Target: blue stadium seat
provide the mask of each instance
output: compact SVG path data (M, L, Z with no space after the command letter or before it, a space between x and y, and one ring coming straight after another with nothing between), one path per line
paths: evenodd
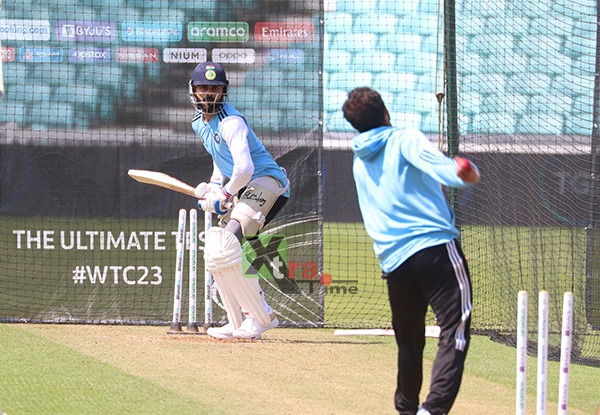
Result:
M47 4L34 4L28 1L23 3L19 2L14 2L11 4L3 1L1 5L5 18L12 19L25 19L46 20L50 20L52 17L52 11Z
M243 114L248 120L253 130L260 135L267 132L280 132L281 130L282 123L284 112L280 110L266 109L264 107L253 110L248 110Z
M35 128L45 129L54 127L63 128L71 128L75 127L75 110L74 106L68 103L57 101L50 102L45 105L34 105L31 109L31 121Z
M541 73L532 74L526 73L518 73L509 77L507 81L506 90L509 92L528 95L545 94L549 92L551 83L551 78L549 75Z
M120 30L120 26L122 22L129 21L137 21L141 20L142 14L140 10L130 7L117 7L104 6L96 9L96 18L99 20L110 21L114 21L117 25L118 30ZM117 41L121 41L120 34Z
M593 55L596 50L596 41L594 33L590 33L585 37L581 37L569 36L565 41L564 46L563 53L574 58L578 58L583 55Z
M595 80L593 75L584 75L580 76L571 74L557 75L552 81L550 92L553 93L565 94L574 97L582 95L583 96L593 97L594 85Z
M353 53L362 52L360 51L376 49L375 48L377 40L377 35L374 33L338 33L333 38L330 45L331 49L346 50Z
M502 74L478 74L469 75L458 77L458 87L459 93L473 92L490 91L493 86L494 91L501 93L506 91L507 82L506 81L506 77Z
M377 9L376 8L377 0L365 0L361 1L349 0L336 0L335 5L335 11L349 12L355 15L371 12Z
M482 108L482 103L483 99L482 95L478 92L469 92L467 93L460 94L458 101L458 106L459 112L468 115L473 115L481 112Z
M575 113L571 114L566 118L565 127L565 134L573 134L587 136L591 136L593 128L593 112L585 112L583 113Z
M254 88L271 89L277 90L283 87L283 72L276 70L271 70L253 69L244 73L244 77L243 86L252 87Z
M88 7L93 7L98 8L103 7L117 9L117 8L126 7L126 0L79 0L79 4Z
M526 36L529 30L529 19L525 17L511 17L509 22L504 15L503 17L489 17L486 21L485 26L481 33L497 35L498 34L503 34L515 36ZM546 20L551 21L551 18Z
M314 129L319 126L319 122L320 112L316 110L298 109L291 109L283 112L282 129L290 131L309 131Z
M389 108L390 112L403 113L412 113L427 114L438 111L438 103L437 99L433 93L414 91L401 93L395 96L393 105Z
M355 16L353 23L353 31L359 33L375 33L379 34L388 33L395 33L396 29L397 19L395 15L391 14L377 13L372 12Z
M494 70L486 65L484 58L479 55L475 53L470 52L466 52L461 55L461 59L457 60L457 73L461 75L466 75L484 73ZM495 70L494 73L498 73Z
M422 115L417 112L390 112L390 118L391 124L399 128L403 128L420 129L421 119L422 121Z
M352 61L352 54L345 50L325 49L324 54L324 59L323 66L324 70L331 73L334 72L341 72L350 70L350 66Z
M526 72L528 67L529 61L529 57L513 54L507 55L505 54L496 56L490 55L483 58L480 67L483 74L492 74L496 73L498 74L509 75Z
M377 48L381 50L396 53L409 53L421 51L421 36L417 34L393 33L388 33L380 35Z
M20 84L25 82L29 77L29 70L32 65L26 63L14 62L3 62L3 78L7 89L11 84Z
M574 114L583 113L593 113L593 96L580 95L572 99L572 105L571 110L568 112Z
M596 31L596 15L590 16L580 16L573 22L573 26L571 35L577 38L587 38L594 37L593 35Z
M262 94L260 89L251 87L241 86L237 86L234 88L230 88L228 94L228 98L231 103L237 108L242 111L258 109L258 104L262 99Z
M341 33L350 33L352 30L352 14L345 12L331 12L325 14L324 27L326 33L334 34Z
M486 56L492 55L493 56L512 55L515 48L515 39L513 35L507 34L491 34L483 33L473 37L467 47L467 51L479 54L479 55Z
M142 9L142 19L146 21L176 22L185 25L186 23L186 14L185 10L170 7L166 9L164 8Z
M492 113L480 113L473 116L469 129L469 132L487 134L512 134L516 133L517 121L516 115L505 112L494 112Z
M511 1L506 4L505 11L508 17L521 17L534 18L542 16L551 16L550 5L553 0L538 0L534 2L529 2Z
M405 72L418 74L418 75L435 72L437 68L441 68L442 63L437 54L424 52L417 52L413 53L410 53L398 55L396 64L398 72Z
M399 19L397 25L398 31L402 33L410 33L425 36L435 35L438 31L438 27L441 27L441 22L436 15L412 15L408 16L405 16Z
M376 75L373 84L373 88L379 91L385 90L397 93L409 92L415 90L417 79L417 75L410 73L405 73L392 72L388 73L380 73Z
M281 110L286 110L303 108L308 110L317 108L309 108L305 101L307 97L303 89L286 89L284 94L270 94L266 91L262 91L264 92L262 96L266 98L266 102L269 108ZM314 95L309 92L308 96Z
M338 72L336 73L330 74L326 87L330 89L339 89L348 92L357 87L371 87L373 80L373 74L369 72Z
M539 17L531 20L529 27L528 33L532 35L539 35L567 37L571 35L573 31L574 22L573 18L563 15L553 15L551 19L546 16L540 15Z
M444 90L443 72L441 71L420 75L418 77L416 89L418 91L433 93Z
M507 8L508 0L498 0L494 1L474 2L461 2L462 4L459 10L462 14L471 16L476 17L482 17L486 18L495 17L503 17Z
M327 89L327 87L324 91L323 104L325 112L331 112L340 110L347 97L347 91L335 89Z
M351 68L354 71L359 72L364 71L377 73L382 72L393 72L395 69L396 54L390 52L371 51L358 53L353 56Z
M555 14L571 16L575 18L581 18L584 16L597 16L597 2L590 0L579 0L575 3L571 0L555 0L551 2L552 8L551 15Z
M92 21L96 20L96 10L92 7L81 6L76 2L72 6L71 4L63 5L57 9L52 12L52 19L59 20L73 20L88 21Z
M5 99L0 106L0 123L9 123L30 124L30 109L29 104L22 101L17 101Z
M532 114L558 114L562 116L569 114L572 110L573 101L572 97L565 95L546 94L544 95L535 95L531 97L527 109L527 113Z
M564 133L564 117L559 114L525 114L519 121L517 127L517 133L524 134L543 134L560 135Z
M38 102L45 102L53 99L52 92L52 87L49 85L45 85L37 83L24 83L22 79L20 83L5 84L5 96L2 98L11 101L21 101L37 103ZM4 105L3 101L2 105Z
M556 53L550 61L546 56L538 55L534 55L529 58L529 63L527 67L527 72L534 73L543 73L551 75L556 75L570 73L573 65L573 59L568 56L561 53Z
M595 72L595 54L586 54L580 56L576 59L573 60L573 65L571 71L572 74L577 76L586 75L593 75Z
M482 97L481 106L481 112L485 113L496 112L505 112L519 115L526 114L529 100L528 96L516 93L498 93L491 95L486 95Z
M28 78L31 82L35 82L46 85L74 85L77 75L77 69L76 65L65 63L36 63L35 66L30 69L28 73Z
M426 133L438 134L440 129L440 119L438 113L431 113L421 118L421 125L420 130ZM469 133L470 119L468 115L459 113L458 116L459 131L461 134L465 134ZM443 132L447 133L447 117L442 120L443 123L442 128Z
M394 14L398 16L415 15L417 14L417 10L419 6L419 0L406 0L402 1L394 0L378 0L377 3L376 12L385 13L389 13Z
M552 60L561 52L563 39L559 36L549 35L529 35L521 40L516 48L517 52L525 56L536 56L550 60Z
M324 127L325 131L330 132L352 132L356 133L356 131L344 118L341 109L334 111L325 113L325 120Z
M469 17L468 21L464 24L460 24L456 26L456 31L457 35L467 36L471 36L478 35L484 33L484 28L486 23L486 19L481 17Z

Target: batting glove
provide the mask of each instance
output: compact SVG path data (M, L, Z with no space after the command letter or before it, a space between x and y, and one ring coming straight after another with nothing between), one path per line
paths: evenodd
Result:
M232 206L231 199L232 195L227 192L224 188L220 188L219 191L211 191L205 194L203 199L199 200L198 205L201 209L207 212L215 213L219 215L224 215L228 213Z

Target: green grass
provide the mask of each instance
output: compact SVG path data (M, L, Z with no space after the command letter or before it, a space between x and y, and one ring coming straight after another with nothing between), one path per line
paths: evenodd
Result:
M0 406L8 415L83 414L282 414L393 414L392 396L395 385L396 346L393 337L335 337L330 329L277 329L267 332L263 340L254 342L222 342L208 339L204 336L168 336L166 327L1 324ZM491 341L484 336L474 336L467 360L466 369L460 393L452 414L493 413L498 415L514 413L515 350ZM571 373L570 414L594 414L600 402L597 391L600 368L573 365ZM549 414L554 412L557 394L558 363L549 362ZM535 358L529 356L528 413L535 413ZM425 351L425 381L422 397L426 394L431 363L436 351L436 339L429 339Z

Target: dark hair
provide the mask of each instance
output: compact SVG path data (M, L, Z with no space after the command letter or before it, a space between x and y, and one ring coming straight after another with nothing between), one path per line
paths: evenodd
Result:
M376 91L367 87L359 87L351 91L342 107L344 118L357 130L361 133L381 126L386 125L385 113L386 107L380 94Z

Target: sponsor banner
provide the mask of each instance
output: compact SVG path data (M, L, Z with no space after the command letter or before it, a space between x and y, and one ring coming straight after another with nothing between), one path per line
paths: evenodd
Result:
M196 63L205 62L207 59L207 50L203 48L165 48L163 51L163 61L167 63Z
M111 52L110 48L70 48L67 54L69 63L105 63L111 61Z
M141 62L146 63L159 61L159 53L158 49L154 48L118 48L116 52L116 62Z
M132 42L142 42L149 43L156 42L160 43L167 42L179 42L182 38L182 24L175 22L155 22L133 21L127 21L122 23L121 28L121 37L123 41Z
M12 47L0 47L0 59L4 62L10 62L15 61L15 49Z
M188 40L192 42L246 42L249 38L249 25L245 22L190 22L188 25Z
M302 23L288 22L257 22L254 27L254 39L258 42L312 42L314 39L315 29L313 24L309 22Z
M10 19L0 19L0 40L37 40L46 41L50 39L51 26L49 21L45 20L32 20Z
M244 63L248 64L255 63L255 50L250 48L239 49L233 48L216 48L212 50L212 61L222 63Z
M304 64L304 51L299 49L269 49L263 57L264 63L273 64L283 65L292 64Z
M92 42L97 41L114 41L117 37L117 28L115 23L106 21L58 21L57 26L57 36L60 41L88 41Z
M23 47L19 49L19 60L22 62L63 62L63 48L43 47L37 48Z

